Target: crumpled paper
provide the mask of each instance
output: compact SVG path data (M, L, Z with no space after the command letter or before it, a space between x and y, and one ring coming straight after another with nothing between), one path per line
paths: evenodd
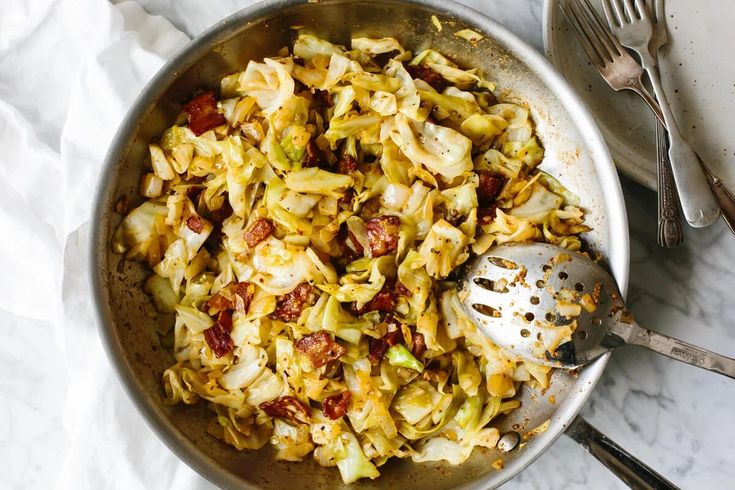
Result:
M106 488L135 489L167 488L188 489L215 488L182 462L162 444L131 405L113 371L98 336L88 284L88 224L97 181L107 148L125 113L148 80L189 38L164 18L147 14L137 3L125 2L114 5L96 0L18 1L0 17L0 147L3 153L0 168L0 228L9 239L0 240L0 267L6 280L0 281L0 310L3 318L23 318L44 326L45 335L53 336L47 325L54 325L56 338L66 360L69 381L62 424L69 437L67 454L54 456L64 459L55 488L81 490Z

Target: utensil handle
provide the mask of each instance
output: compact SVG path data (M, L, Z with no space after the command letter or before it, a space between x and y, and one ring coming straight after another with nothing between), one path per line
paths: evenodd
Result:
M700 163L704 170L711 189L720 207L721 214L725 222L733 234L735 234L735 198L729 190L725 187L720 179L715 175L711 171L707 165L700 159Z
M641 54L642 62L651 82L663 116L669 137L669 156L675 181L680 198L683 213L688 223L694 227L703 227L711 225L719 215L719 207L709 186L704 172L699 163L699 159L692 148L681 135L672 111L666 99L655 62L651 62L650 55L648 60Z
M638 345L685 363L735 379L735 359L727 357L645 328L631 320L630 324L625 321L619 321L611 328L612 332L624 339L627 344Z
M580 416L576 416L566 431L565 434L577 442L587 451L631 488L635 490L654 490L679 489L650 467L636 458L599 431Z
M658 232L657 237L659 246L669 248L681 246L684 240L678 206L678 197L667 152L668 142L665 129L660 121L656 118L657 160L658 198Z

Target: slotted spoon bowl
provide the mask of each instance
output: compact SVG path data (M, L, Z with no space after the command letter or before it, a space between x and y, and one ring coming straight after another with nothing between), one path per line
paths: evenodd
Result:
M588 256L548 244L536 243L514 243L496 247L468 263L459 293L469 316L495 343L522 358L554 367L577 368L624 344L638 345L686 363L735 379L735 360L639 326L626 309L616 282L608 272Z

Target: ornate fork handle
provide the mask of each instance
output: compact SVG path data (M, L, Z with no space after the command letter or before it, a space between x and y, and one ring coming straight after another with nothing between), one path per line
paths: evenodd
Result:
M678 197L675 187L671 166L668 157L668 142L665 129L660 121L656 120L658 195L658 244L663 247L679 247L684 241L678 207Z

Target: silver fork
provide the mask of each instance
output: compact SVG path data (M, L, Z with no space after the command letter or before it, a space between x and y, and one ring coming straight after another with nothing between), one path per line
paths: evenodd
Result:
M671 164L668 157L668 151L669 145L665 126L656 118L657 187L658 201L658 226L657 241L660 246L669 248L681 246L684 240L680 214L678 206L679 198L675 185ZM653 59L658 60L658 51L667 41L667 31L666 27L663 0L652 0L652 4L648 2L649 11L652 15L653 32L649 44L649 50Z
M631 90L639 94L662 123L664 120L659 105L643 85L641 81L643 70L640 64L630 56L627 52L602 24L586 2L582 3L578 0L566 0L561 3L562 11L577 33L582 47L593 65L614 91Z
M703 227L712 224L720 214L719 208L697 156L681 134L662 88L656 59L648 49L653 33L653 27L648 10L643 0L602 0L602 4L611 31L621 44L636 51L649 77L659 104L669 136L669 155L674 177L680 195L683 214L692 227Z

